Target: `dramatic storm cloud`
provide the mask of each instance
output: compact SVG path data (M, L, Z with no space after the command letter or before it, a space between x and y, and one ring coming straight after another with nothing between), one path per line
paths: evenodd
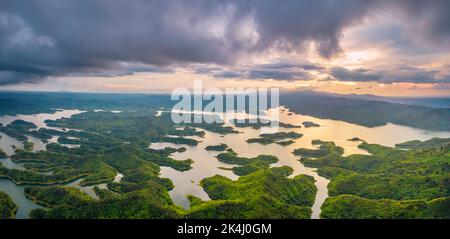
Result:
M386 71L373 72L365 69L361 69L351 70L341 67L335 67L330 70L330 75L334 77L337 80L341 81L364 82L396 83L402 82L415 83L450 83L450 75L442 74L438 71L432 71L410 67L406 67L398 68L394 70Z
M0 0L0 85L38 82L49 77L94 75L117 76L142 72L152 72L171 73L170 67L187 67L191 64L213 64L226 67L233 66L241 59L268 51L301 52L312 43L318 55L326 59L342 53L341 40L342 31L348 27L362 23L366 16L375 11L387 11L398 12L411 23L418 37L431 41L435 44L447 43L450 36L450 1L442 0L429 1L407 0L390 1L330 0L242 0L238 1L200 0L159 0L150 1L132 0L128 1L88 0L71 1L55 0L26 1L22 0ZM271 65L267 65L265 69L249 69L244 75L251 79L266 79L289 80L309 77L308 70L324 70L312 65ZM364 72L352 72L336 68L332 74L343 80L364 81L378 77ZM215 72L216 77L230 78L241 76L240 72ZM302 68L294 71L291 67Z

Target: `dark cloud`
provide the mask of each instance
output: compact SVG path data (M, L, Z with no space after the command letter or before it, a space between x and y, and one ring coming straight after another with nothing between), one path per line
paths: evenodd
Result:
M335 67L330 70L330 74L336 79L340 81L347 81L362 82L373 81L377 81L381 79L382 75L368 72L369 71L364 69L352 70L354 71L341 67Z
M306 80L310 77L309 73L300 71L299 71L292 72L288 71L268 70L251 70L248 74L248 78L253 79L264 79L285 80L290 81L297 80Z
M450 75L447 73L443 73L439 71L433 70L428 70L412 67L403 67L390 72L386 72L382 79L380 81L384 83L406 82L411 83L450 83Z
M433 70L428 70L412 67L403 66L392 70L375 72L365 69L350 70L342 67L337 67L330 69L329 74L336 80L342 81L365 82L394 83L402 82L411 83L450 83L450 75Z
M319 65L309 64L301 64L283 63L269 63L271 64L266 64L260 65L258 66L267 69L294 69L296 68L306 70L316 70L318 71L323 70L326 68L324 67Z
M385 10L391 11L403 16L413 32L420 37L431 40L435 43L439 43L450 44L450 16L449 12L450 6L450 1L446 0L435 0L431 1L419 0L396 0L394 1L386 0L383 6Z
M369 12L382 8L400 13L413 24L418 21L419 32L434 40L447 39L450 35L450 16L448 12L450 1L436 0L432 2L415 0L378 1L370 0L287 0L283 1L271 0L240 0L232 1L210 0L159 0L149 1L139 0L121 1L99 0L83 0L73 1L51 0L30 1L20 0L0 0L0 84L10 84L24 82L35 82L50 76L81 75L111 75L130 74L137 71L166 72L166 66L173 66L191 64L214 64L230 66L243 56L260 53L270 49L290 51L302 51L306 44L313 42L322 57L331 57L341 52L339 41L342 30L347 27L360 22ZM293 79L299 76L291 72L262 70L247 73L249 77L262 78L276 77L286 79ZM305 70L317 70L314 65L296 66ZM127 63L129 67L124 67L123 63ZM138 69L129 64L136 64Z
M216 78L241 78L245 77L245 75L239 72L227 71L222 71L220 72L215 73L212 75Z
M257 69L253 70L249 70L227 71L220 71L213 74L214 78L233 78L243 80L267 80L271 79L272 80L289 81L302 80L306 80L310 79L310 75L308 72L300 71L296 71L274 70Z

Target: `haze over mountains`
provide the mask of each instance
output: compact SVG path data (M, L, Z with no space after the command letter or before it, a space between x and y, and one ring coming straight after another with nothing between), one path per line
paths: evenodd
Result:
M324 93L309 91L280 94L280 104L286 106L299 113L321 118L325 118L345 121L371 127L383 125L390 122L422 129L437 130L450 130L450 108L428 107L420 104L431 105L427 101L436 100L440 103L448 104L449 99L444 98L436 99L410 99L370 96L344 95ZM168 107L173 106L176 102L170 100L170 95L126 94L107 94L77 93L13 92L5 92L0 95L0 114L48 112L60 108L85 110L103 108L112 109L133 108L137 109L150 108L156 104Z

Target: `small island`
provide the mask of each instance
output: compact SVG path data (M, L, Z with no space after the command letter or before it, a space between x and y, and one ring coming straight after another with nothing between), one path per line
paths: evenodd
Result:
M363 142L364 140L357 137L352 137L354 138L348 139L348 141L355 142Z
M278 121L267 121L260 120L260 119L255 122L251 122L250 120L246 119L245 122L238 122L235 120L231 120L230 122L234 124L237 127L242 128L251 127L254 129L259 129L263 127L270 127L273 125L278 125L279 127L286 128L301 128L301 126L299 125L295 125Z
M212 145L205 147L205 150L210 151L224 151L228 149L228 145L226 144L220 143L222 144L216 145Z
M195 140L195 139L179 137L165 137L160 141L176 144L184 144L190 146L197 146L199 142L200 141Z
M33 142L28 141L24 141L26 142L23 142L24 148L25 150L29 151L33 150L34 146Z
M269 168L270 164L278 162L278 158L276 156L268 155L260 155L253 158L239 157L232 149L228 149L227 152L217 155L216 158L222 163L238 165L230 169L226 168L221 169L229 170L233 171L236 175L241 176L249 174L263 168Z
M279 132L271 134L262 134L258 135L261 137L257 138L252 138L247 140L248 143L259 143L265 145L273 143L276 143L285 146L293 143L292 139L298 139L299 138L303 136L302 134L292 131L290 132ZM286 139L291 139L290 141L282 141Z
M309 121L305 121L301 123L303 124L302 125L307 128L314 127L320 127L320 125L316 123Z
M280 141L275 143L278 144L282 146L287 146L292 144L296 142L292 140L287 140L285 141Z

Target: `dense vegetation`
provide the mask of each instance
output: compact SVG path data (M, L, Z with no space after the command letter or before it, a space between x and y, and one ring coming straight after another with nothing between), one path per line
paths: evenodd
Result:
M439 198L430 200L402 200L402 201L387 199L374 200L346 194L328 198L322 208L322 217L333 219L406 219L430 219L449 218L450 197Z
M212 151L224 151L228 149L228 145L221 143L223 144L216 145L212 145L205 147L205 150Z
M195 198L191 198L192 207L187 217L192 218L298 218L310 218L311 212L311 207L314 202L316 191L313 178L309 176L301 175L295 177L291 179L285 178L293 172L292 168L286 167L261 169L245 176L240 177L237 181L233 181L225 177L217 175L213 177L201 180L201 184L212 200L207 202L202 202Z
M201 184L213 200L209 201L203 201L190 195L191 209L186 211L173 205L167 193L166 189L157 184L149 184L142 188L130 191L121 191L117 193L96 189L102 200L95 200L77 189L68 187L46 187L26 188L26 195L39 203L49 208L45 209L36 209L32 211L31 218L309 218L316 191L313 178L305 175L297 176L291 179L286 177L292 173L292 169L288 167L262 169L233 181L218 175L202 180Z
M27 171L11 169L0 167L0 176L9 178L19 184L38 184L42 185L66 183L83 177L82 185L90 185L112 181L118 171L128 177L158 177L159 166L168 166L178 170L187 170L191 168L192 160L181 161L170 158L168 154L158 152L148 149L148 142L163 138L166 132L177 133L175 126L166 120L142 112L138 113L129 112L120 114L105 112L94 112L90 111L75 116L69 119L64 118L56 121L48 121L49 125L65 128L75 128L83 131L56 131L57 136L62 137L64 143L78 143L80 148L69 148L53 143L47 145L47 151L43 151L34 153L26 150L18 149L12 159L23 164ZM39 173L53 171L51 175ZM53 135L55 130L45 132ZM185 131L180 130L185 135Z
M293 153L296 155L308 158L314 158L321 157L333 154L337 154L338 156L342 155L344 151L342 147L337 147L334 142L327 142L319 140L314 140L313 139L312 144L316 146L318 145L320 147L317 149L313 149L299 148L294 150Z
M228 164L239 165L232 168L231 169L235 174L240 176L249 174L254 172L262 168L267 168L271 166L269 165L278 161L277 157L269 155L260 155L253 158L239 157L232 149L228 149L227 152L220 154L216 156L219 161Z
M305 128L316 127L320 127L320 125L311 121L306 121L302 122L302 124Z
M11 199L7 194L1 191L0 192L0 219L9 219L14 218L15 215L17 211L17 207Z
M314 152L304 149L295 150L297 154L304 156L301 160L306 166L318 168L319 174L331 179L328 186L330 197L323 206L322 217L329 218L450 218L449 204L450 190L450 139L434 139L423 142L411 141L396 146L409 149L403 150L374 144L362 143L359 147L369 152L372 155L351 155L343 158L341 149L330 142L321 144L320 149Z
M279 127L288 128L301 128L301 126L277 121L272 121L257 119L256 122L254 122L248 119L244 119L246 120L232 120L231 123L232 123L237 127L243 128L247 127L251 127L254 129L259 129L263 127L271 127L271 125L276 125L277 123Z
M235 181L218 175L203 179L200 183L212 200L206 202L190 195L191 208L186 210L174 205L167 192L173 188L172 181L160 177L160 166L167 166L179 171L190 170L193 160L174 160L170 154L183 151L187 148L148 149L149 143L167 141L180 144L197 145L198 141L188 136L204 137L206 130L221 134L238 133L235 129L222 123L173 125L169 113L156 117L155 112L161 107L170 107L171 103L166 96L90 94L2 93L0 97L0 114L54 112L56 108L79 109L88 111L71 117L46 122L49 126L58 127L65 130L39 128L29 122L18 120L6 126L0 126L0 131L23 142L25 149L17 149L11 159L27 170L8 169L0 165L0 177L8 178L18 184L27 184L25 191L27 196L46 208L32 210L31 218L309 218L316 191L313 178L303 175L288 177L292 172L290 167L270 168L279 158L263 154L253 158L240 157L225 145L211 145L206 149L225 151L216 156L218 160L230 165L230 170L241 177ZM363 142L359 147L368 151L372 155L357 155L343 156L343 149L332 142L314 140L315 149L297 149L294 152L306 166L318 168L319 174L330 179L329 190L330 196L323 205L321 217L326 218L450 218L450 152L449 139L433 139L425 142L412 141L399 144L392 148ZM405 109L415 112L416 108L394 107L402 117L388 115L383 113L372 121L364 118L361 112L366 102L359 105L350 104L343 107L355 107L356 117L342 119L372 126L382 124L387 119L397 119L397 123L416 125L423 115L406 120ZM288 145L301 135L294 132L272 134L262 134L256 141ZM0 191L0 216L7 218L13 217L17 208L8 196ZM441 121L447 113L429 111L430 121L422 121L423 127L441 129L448 126L448 121ZM81 179L81 186L107 184L107 189L94 188L98 199L92 197L76 188L63 185ZM57 143L47 144L47 151L32 152L33 147L27 136L32 136L46 141L58 135ZM247 127L260 128L269 125L260 122L254 123L236 123L236 127ZM377 102L374 109L393 111L392 104L379 108ZM331 108L322 108L309 101L303 102L325 112ZM118 173L125 175L120 182L113 182ZM281 127L296 128L301 126L280 123ZM113 113L106 110L122 110L122 113ZM8 157L0 149L0 158ZM63 145L80 145L76 148L70 148ZM319 111L317 116L329 117ZM100 108L107 111L93 111ZM371 111L364 112L370 117ZM362 141L354 137L353 141Z
M248 143L259 143L265 145L273 143L277 143L284 146L293 143L293 141L284 141L287 139L297 139L303 136L302 134L292 131L290 132L280 132L269 134L261 134L260 133L259 138L252 138L247 140Z

